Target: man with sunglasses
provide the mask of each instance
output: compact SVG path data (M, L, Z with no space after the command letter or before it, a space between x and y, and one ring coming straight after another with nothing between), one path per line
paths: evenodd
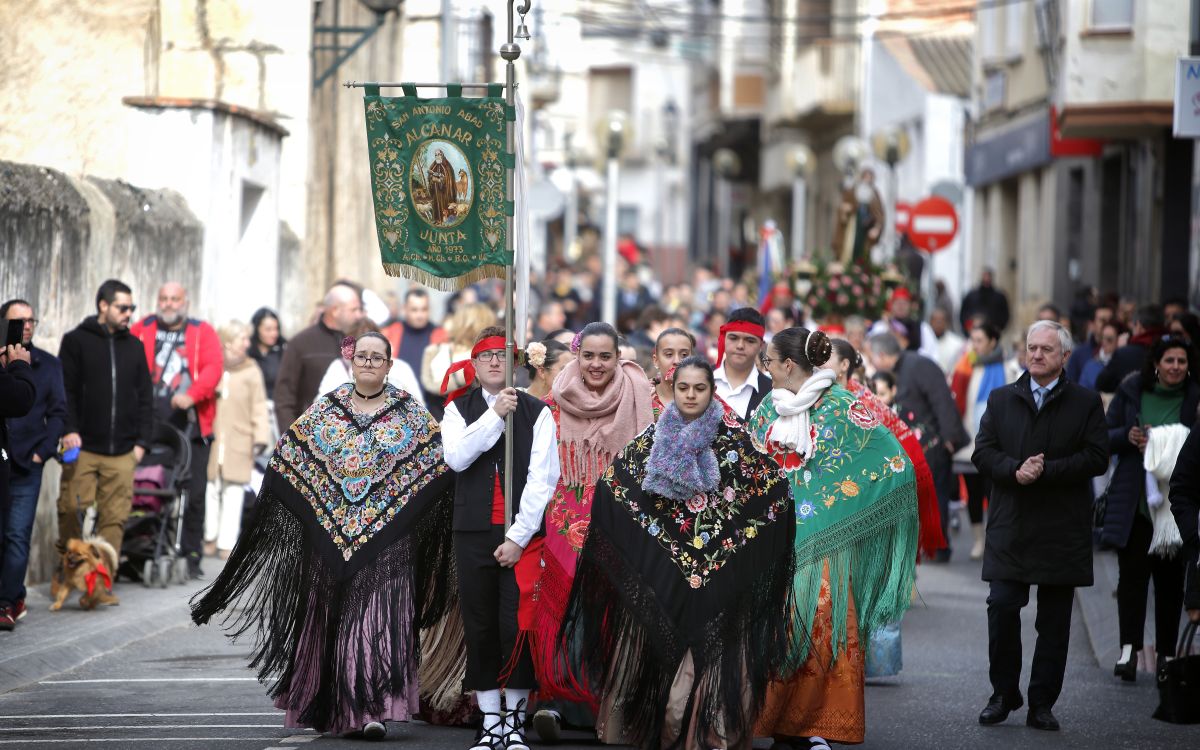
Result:
M8 457L10 472L8 490L10 502L7 520L0 517L0 629L4 628L3 611L8 606L14 622L25 616L26 578L32 533L45 464L57 453L59 440L62 435L66 410L61 365L57 357L32 344L37 322L32 304L24 299L10 299L0 306L0 321L21 321L23 325L22 346L29 356L29 373L36 391L33 406L25 416L6 419L9 436Z
M505 329L491 326L480 332L469 359L452 365L442 386L446 391L452 371L465 370L466 387L449 394L441 427L446 463L457 472L453 521L454 545L467 650L467 667L463 688L474 691L484 719L471 750L528 750L523 733L525 707L535 682L531 653L520 634L523 618L529 616L531 585L539 573L541 539L544 535L543 514L557 484L560 471L555 422L547 404L523 392L505 386ZM504 496L505 442L513 439L512 513L506 518ZM513 435L505 435L507 415L513 414ZM526 608L521 612L522 592L526 592ZM501 711L501 688L507 711ZM481 387L471 388L476 378Z
M135 308L130 287L112 278L101 285L96 296L97 315L90 316L63 337L60 350L67 407L65 432L62 442L64 454L78 448L78 460L64 463L58 506L60 546L81 535L79 514L94 503L96 511L96 533L112 545L119 555L125 523L131 508L134 469L153 440L153 403L151 382L143 346L128 330Z

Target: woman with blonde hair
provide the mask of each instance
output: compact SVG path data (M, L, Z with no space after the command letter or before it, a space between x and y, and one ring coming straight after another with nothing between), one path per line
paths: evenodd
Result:
M454 362L470 358L470 353L480 331L497 324L497 318L492 309L482 303L471 303L460 306L443 324L449 337L449 342L428 345L423 355L420 377L422 385L428 393L441 393L443 380ZM462 372L454 372L450 377L448 390L452 392L465 386L466 382ZM443 404L431 402L426 405L432 414L440 420L443 409Z
M254 457L265 451L273 440L264 382L256 362L247 355L252 327L239 321L230 321L218 330L224 356L224 371L217 390L218 406L213 428L213 440L207 472L209 483L206 495L205 533L206 553L227 559L238 537L244 501L245 486L250 482Z

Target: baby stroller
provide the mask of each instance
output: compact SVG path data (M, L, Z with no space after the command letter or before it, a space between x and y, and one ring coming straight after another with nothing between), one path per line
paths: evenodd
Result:
M189 580L187 561L181 550L182 526L188 499L187 485L191 469L191 447L182 431L166 423L159 423L152 444L135 470L132 509L125 526L122 547L122 561L118 575L123 575L148 587L157 586L165 588L172 583L183 584Z

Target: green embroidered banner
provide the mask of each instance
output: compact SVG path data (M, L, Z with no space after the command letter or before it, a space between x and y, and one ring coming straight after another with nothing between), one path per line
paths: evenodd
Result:
M439 290L455 291L484 278L503 278L513 255L506 251L506 219L513 211L505 195L506 170L513 162L505 147L508 110L499 84L489 86L486 98L462 98L460 86L450 86L448 98L418 98L413 86L403 86L404 97L381 97L377 87L366 87L365 111L375 217L382 260L387 275L405 277Z

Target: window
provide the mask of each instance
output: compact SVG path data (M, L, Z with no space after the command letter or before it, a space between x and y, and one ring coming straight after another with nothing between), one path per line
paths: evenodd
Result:
M1090 25L1092 29L1103 30L1127 30L1133 27L1134 4L1133 0L1092 0Z
M1026 33L1026 14L1027 6L1023 1L1007 5L1005 9L1005 42L1004 51L1006 56L1011 59L1018 58L1024 54Z
M995 8L989 7L980 9L977 15L980 41L980 51L982 59L986 62L996 59L998 55L998 27L997 20L999 11Z

